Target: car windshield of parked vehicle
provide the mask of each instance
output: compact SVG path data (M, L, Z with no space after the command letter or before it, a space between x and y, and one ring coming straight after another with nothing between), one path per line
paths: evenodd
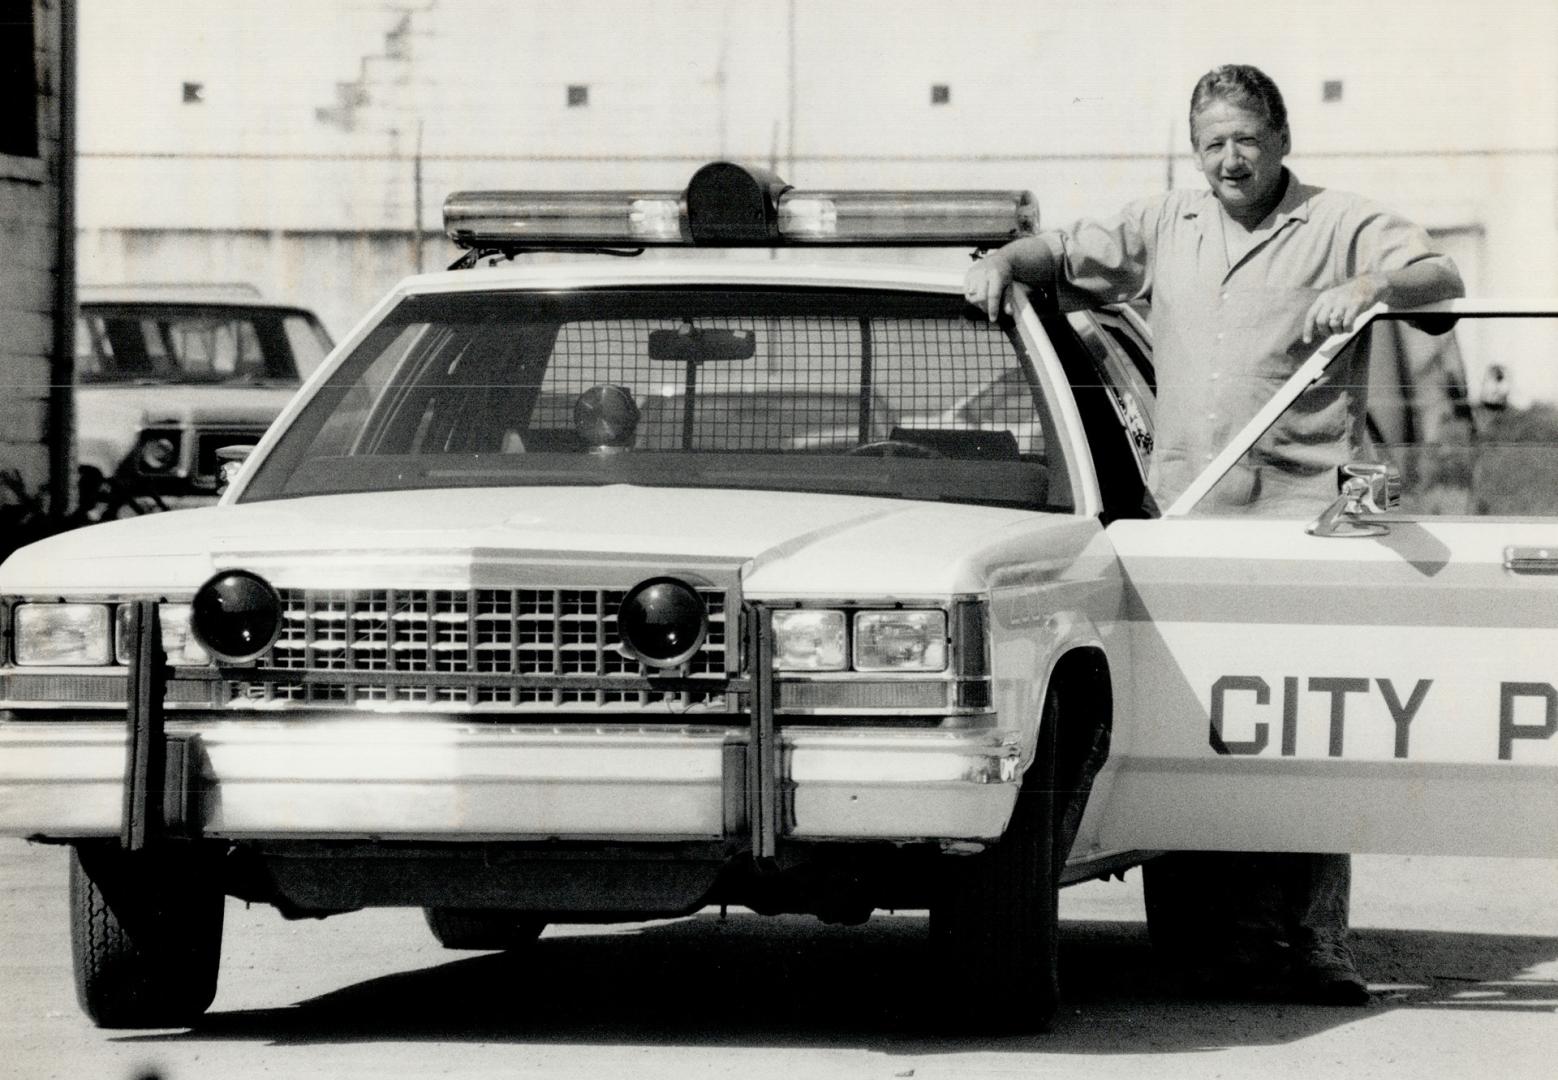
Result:
M76 374L79 383L275 385L297 384L300 370L311 370L323 357L331 344L321 325L311 315L295 309L215 305L158 303L154 304L83 304L76 325Z
M1069 473L1051 408L1010 324L991 326L954 296L880 291L642 288L553 293L509 292L426 295L407 298L341 363L258 468L241 501L402 487L631 484L827 492L1061 510L1073 507Z
M1401 479L1399 512L1416 516L1516 516L1558 513L1558 410L1551 402L1518 393L1516 371L1543 379L1558 351L1558 317L1548 315L1464 314L1456 315L1389 315L1375 320L1339 353L1322 378L1300 395L1191 511L1199 515L1314 516L1339 496L1339 468L1353 462L1388 464ZM1269 398L1284 382L1274 377L1262 392ZM1348 454L1349 444L1363 449Z

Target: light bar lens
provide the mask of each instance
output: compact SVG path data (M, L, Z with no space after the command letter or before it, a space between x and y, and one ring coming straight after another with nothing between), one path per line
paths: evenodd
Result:
M1002 243L1038 231L1038 206L1030 192L971 191L955 192L863 191L813 192L789 191L779 199L778 224L780 235L790 241L820 243L885 243L918 244Z
M629 218L629 233L635 239L674 242L682 240L682 226L679 200L672 198L642 198L630 201Z
M22 604L15 607L15 659L18 666L105 666L112 662L108 606L100 604Z
M212 658L193 636L190 625L191 604L160 604L158 609L162 644L168 663L177 666L199 666L211 664ZM117 661L122 664L130 664L128 637L134 611L132 605L124 604L117 609L115 624L114 645Z
M927 672L945 670L947 662L947 628L945 612L938 610L896 610L892 611L865 611L856 613L854 621L854 669L860 671L904 671Z
M842 611L806 609L802 610L780 610L772 612L773 645L774 649L773 668L782 671L839 671L845 669L847 656L845 615Z
M689 242L677 193L588 192L468 192L452 194L444 204L445 231L454 243L471 249L515 245L575 247L620 244L657 244Z

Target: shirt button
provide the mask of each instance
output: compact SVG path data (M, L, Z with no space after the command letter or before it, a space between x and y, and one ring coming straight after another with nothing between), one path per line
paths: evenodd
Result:
M1220 295L1220 300L1225 301L1229 300L1229 293L1225 292Z
M1217 418L1217 414L1215 412L1207 413L1207 420L1210 421L1215 422Z
M1224 332L1218 332L1216 335L1216 340L1220 341L1224 340L1225 336Z
M1217 380L1219 377L1219 372L1214 371L1210 373L1209 378L1212 380Z

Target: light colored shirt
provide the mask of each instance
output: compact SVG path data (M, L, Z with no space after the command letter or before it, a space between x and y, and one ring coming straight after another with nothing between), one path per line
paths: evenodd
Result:
M1055 297L1065 309L1148 298L1158 387L1150 487L1161 506L1182 492L1320 343L1302 343L1304 316L1320 292L1364 273L1400 269L1425 259L1449 260L1432 251L1424 229L1358 195L1303 185L1289 172L1282 201L1251 235L1230 220L1210 191L1177 190L1131 203L1113 217L1042 233L1056 258ZM1366 346L1336 364L1212 493L1224 505L1246 504L1291 493L1295 486L1324 502L1335 496L1335 467L1354 458L1365 443Z

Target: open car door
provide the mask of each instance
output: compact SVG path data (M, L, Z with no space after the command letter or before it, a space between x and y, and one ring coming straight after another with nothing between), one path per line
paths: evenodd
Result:
M1273 474L1317 412L1347 394L1363 394L1369 355L1393 348L1461 350L1469 370L1558 364L1558 305L1499 305L1457 300L1399 314L1376 308L1350 333L1327 341L1160 518L1108 525L1126 580L1125 622L1130 651L1129 690L1116 723L1116 780L1101 822L1104 848L1261 850L1558 856L1558 411L1529 410L1523 442L1457 445L1373 445L1366 458L1391 464L1403 482L1399 506L1386 510L1390 487L1378 468L1359 467L1341 494L1334 466L1291 481ZM1282 494L1249 502L1252 483Z

